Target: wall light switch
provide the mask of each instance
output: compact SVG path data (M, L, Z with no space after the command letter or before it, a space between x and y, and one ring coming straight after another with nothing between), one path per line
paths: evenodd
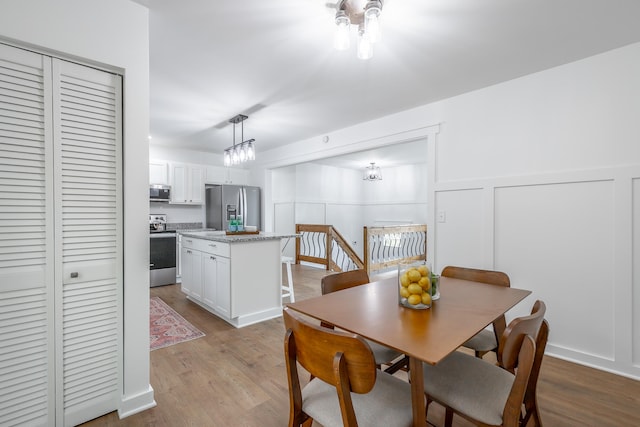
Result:
M438 211L437 214L437 222L441 223L445 223L446 221L446 212L444 211Z

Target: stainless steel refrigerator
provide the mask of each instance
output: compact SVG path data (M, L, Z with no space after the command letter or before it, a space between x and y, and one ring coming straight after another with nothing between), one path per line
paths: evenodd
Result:
M205 192L205 203L206 227L218 230L228 230L229 220L234 217L240 215L242 218L244 226L256 226L257 230L261 230L260 194L260 187L233 185L207 185Z

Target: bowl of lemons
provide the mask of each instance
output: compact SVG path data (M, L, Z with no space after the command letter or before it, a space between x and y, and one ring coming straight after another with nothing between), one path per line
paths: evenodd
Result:
M432 274L430 264L424 261L412 262L398 264L398 276L399 304L405 307L416 309L426 309L430 308L433 302L432 293Z

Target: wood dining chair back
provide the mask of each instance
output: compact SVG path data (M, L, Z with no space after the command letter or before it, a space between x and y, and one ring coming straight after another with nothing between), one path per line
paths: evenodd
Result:
M308 322L299 314L287 307L282 311L286 330L284 346L289 390L290 405L289 426L311 425L312 419L325 426L358 426L358 419L361 425L409 426L412 424L411 391L409 384L393 376L377 370L373 353L365 340L356 334L324 328ZM301 365L312 377L311 381L302 389L298 373L297 364Z
M542 426L536 399L537 382L550 327L544 318L546 307L542 301L536 301L529 316L525 316L514 319L508 326L501 337L501 345L498 351L499 366L488 363L470 355L460 352L453 353L435 366L424 365L425 392L428 399L439 403L446 407L445 426L451 427L453 414L457 413L478 426L500 426L509 427L526 426L530 420L534 420L532 425Z
M369 283L370 281L367 271L362 269L348 271L330 274L321 278L321 291L322 295L346 289L363 284Z
M505 287L510 287L510 280L507 274L499 271L485 270L453 266L447 266L441 271L441 276L477 282ZM462 345L475 351L475 356L481 358L487 353L492 351L497 353L499 345L499 338L502 334L506 326L506 320L504 314L495 319L492 324L493 330L483 330Z
M359 269L336 273L325 276L321 279L321 293L324 295L369 283L370 281L368 274L365 269ZM401 353L387 347L371 341L367 341L374 354L377 366L388 365L384 371L388 373L394 373L403 368L408 368L408 358ZM321 322L321 326L333 329L335 327L327 322Z

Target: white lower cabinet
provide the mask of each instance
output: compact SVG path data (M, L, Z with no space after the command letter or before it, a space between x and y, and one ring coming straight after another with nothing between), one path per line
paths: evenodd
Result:
M230 263L228 258L205 253L203 261L203 302L214 309L221 315L225 317L230 318L231 293L230 288Z
M274 239L235 241L229 243L193 237L182 235L182 289L190 301L196 303L237 328L281 316L282 311L281 284L281 246L279 238Z
M181 252L182 272L182 289L184 293L193 298L200 300L202 297L203 292L202 275L202 252L193 249L183 243L182 254Z
M230 258L223 256L229 253L228 245L183 237L181 258L182 266L182 290L191 299L205 306L220 316L227 319L231 317L230 263Z

